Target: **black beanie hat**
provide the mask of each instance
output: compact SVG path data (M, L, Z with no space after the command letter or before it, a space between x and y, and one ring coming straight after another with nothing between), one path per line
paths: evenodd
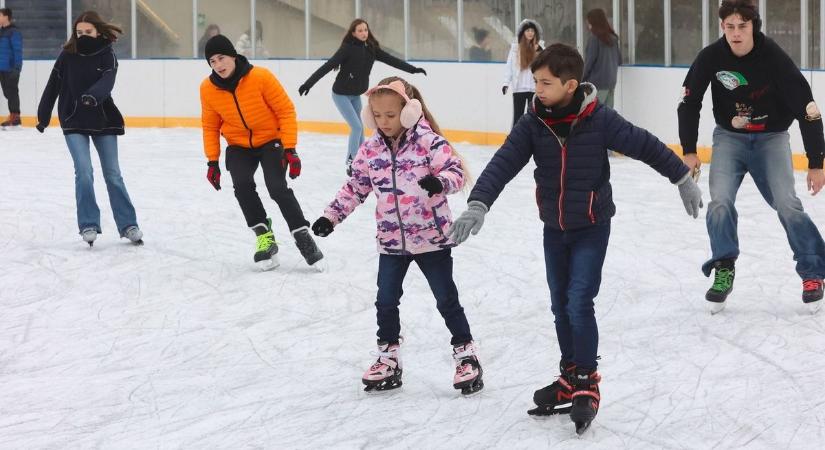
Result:
M220 54L233 57L237 57L237 53L231 41L225 35L218 34L208 40L205 46L205 57L208 62L211 57L217 54Z

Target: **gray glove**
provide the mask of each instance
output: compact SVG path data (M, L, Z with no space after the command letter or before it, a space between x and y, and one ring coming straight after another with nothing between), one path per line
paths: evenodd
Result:
M702 194L700 189L694 180L691 173L688 173L680 180L676 184L678 187L680 196L682 200L687 213L696 219L698 216L699 209L703 207Z
M458 219L454 221L452 225L447 232L447 236L452 238L455 242L459 244L463 242L468 238L470 233L474 235L478 234L484 222L484 217L489 210L486 205L479 201L469 201L468 208Z

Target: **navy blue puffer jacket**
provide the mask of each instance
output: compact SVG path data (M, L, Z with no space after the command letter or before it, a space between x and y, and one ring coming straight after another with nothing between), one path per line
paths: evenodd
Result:
M536 113L533 108L518 121L502 146L495 154L479 177L467 201L479 201L491 207L508 182L533 158L535 162L536 199L541 220L548 226L562 230L576 229L607 221L615 214L615 205L612 200L612 189L609 181L610 171L607 150L612 149L644 162L674 183L686 175L688 170L679 157L647 130L632 125L612 109L596 102L596 88L590 83L582 83L586 98L566 140L558 138L551 129Z

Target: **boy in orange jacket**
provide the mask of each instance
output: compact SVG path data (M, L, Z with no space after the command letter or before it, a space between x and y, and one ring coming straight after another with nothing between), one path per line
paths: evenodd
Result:
M229 39L222 35L216 35L206 43L205 56L214 72L200 84L204 151L208 160L207 178L216 190L220 190L220 135L228 142L225 165L231 176L235 194L248 225L257 235L257 245L254 260L264 271L278 267L277 255L278 249L269 219L256 190L254 176L259 164L262 168L266 186L272 199L276 201L302 255L310 266L314 265L324 257L309 233L309 225L293 192L287 185L285 176L288 169L291 180L300 175L301 163L295 149L297 142L297 124L294 106L276 77L266 68L252 66L244 56L238 55Z

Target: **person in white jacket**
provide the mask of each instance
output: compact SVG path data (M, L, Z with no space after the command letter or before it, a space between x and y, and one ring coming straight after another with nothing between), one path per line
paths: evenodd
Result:
M535 91L535 85L530 65L545 43L541 40L542 30L537 21L526 19L519 24L516 42L511 44L505 68L504 82L502 88L502 94L506 95L509 89L513 95L513 121L513 126L524 113L527 106Z

